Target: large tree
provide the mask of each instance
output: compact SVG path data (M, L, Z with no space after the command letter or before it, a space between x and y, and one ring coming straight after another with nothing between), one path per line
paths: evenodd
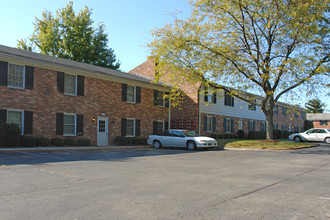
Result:
M321 81L330 80L326 76L329 71L329 25L327 25L329 17L329 0L228 0L192 0L190 3L193 9L190 17L184 20L177 18L171 23L162 28L156 29L152 31L154 38L149 45L152 54L158 58L157 68L160 75L167 73L167 77L171 78L170 73L174 80L180 76L193 83L200 82L215 89L224 90L245 101L252 102L256 97L246 96L244 92L251 92L258 95L260 101L255 104L259 104L266 118L266 139L273 139L273 107L283 95L291 92L298 91L296 96L300 96L297 86L312 86Z
M118 70L121 64L117 61L113 50L108 47L108 36L105 32L105 25L100 23L96 29L93 25L93 21L91 18L91 11L87 6L77 14L73 11L73 3L69 2L66 7L56 11L55 17L52 12L46 11L42 12L42 18L35 18L34 29L32 36L25 40L20 40L18 43L18 48L26 50L40 52L40 53L63 58L86 63Z

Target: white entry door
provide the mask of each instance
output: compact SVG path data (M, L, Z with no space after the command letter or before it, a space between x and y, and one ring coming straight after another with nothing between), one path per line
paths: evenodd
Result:
M98 117L97 126L97 145L101 145L100 146L104 145L108 145L108 118L106 117Z

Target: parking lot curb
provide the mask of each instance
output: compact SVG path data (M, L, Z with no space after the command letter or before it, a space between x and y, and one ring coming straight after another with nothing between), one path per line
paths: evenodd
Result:
M143 145L139 146L109 146L101 147L97 146L81 147L39 147L19 148L0 148L0 152L22 152L41 151L66 151L79 150L86 151L105 150L132 150L147 149L152 147L147 145L146 145Z
M301 147L297 148L279 149L270 149L254 148L230 148L224 147L224 150L235 150L240 151L238 150L247 151L291 151L304 149L316 147L320 146L320 144L316 144L316 145Z

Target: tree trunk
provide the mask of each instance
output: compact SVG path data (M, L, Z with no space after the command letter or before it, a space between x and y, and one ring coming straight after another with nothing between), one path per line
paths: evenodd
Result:
M266 117L266 139L269 140L273 139L273 111L272 111L268 110L270 111L264 112Z

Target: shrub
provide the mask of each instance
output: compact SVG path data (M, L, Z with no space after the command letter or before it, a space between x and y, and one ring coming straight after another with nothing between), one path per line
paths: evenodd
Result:
M114 143L115 143L122 146L127 145L146 145L147 143L147 139L145 138L129 137L125 137L117 136L116 138L115 136Z
M245 139L245 134L243 130L238 130L237 134L239 139Z
M64 146L64 139L62 138L52 138L51 141L51 145L56 146Z
M4 147L11 146L17 146L20 142L20 138L21 132L19 126L16 124L14 124L0 123L0 146L6 146Z
M273 138L276 139L280 139L282 136L282 131L280 130L273 130Z
M36 144L39 146L47 146L51 143L50 142L49 138L45 137L38 137L36 141Z
M248 139L257 139L255 140L265 139L266 137L266 132L260 131L250 131L248 134Z
M66 139L65 137L64 144L64 145L69 146L77 146L78 144L78 140L72 137L67 137Z
M288 139L288 137L291 133L288 131L283 131L281 137L283 139Z
M90 139L88 138L79 138L78 141L78 145L81 146L90 146Z
M20 141L20 145L26 147L35 147L36 145L37 138L33 136L27 135L23 135L22 137L21 135Z

